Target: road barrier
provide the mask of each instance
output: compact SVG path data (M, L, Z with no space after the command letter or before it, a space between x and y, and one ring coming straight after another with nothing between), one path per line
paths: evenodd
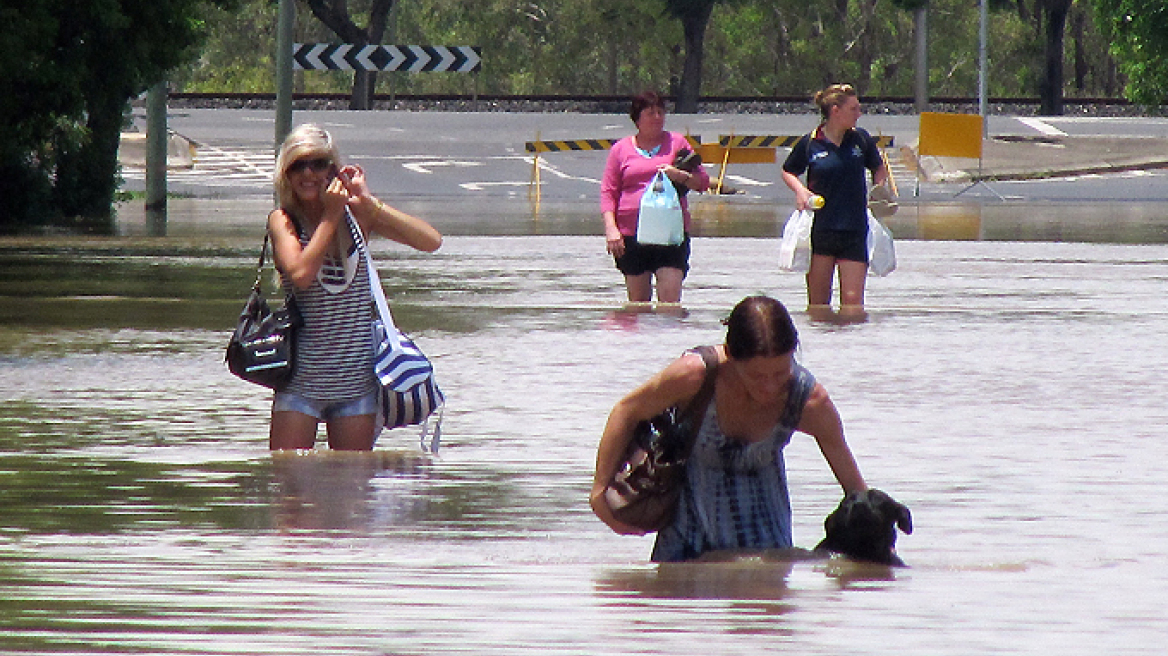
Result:
M804 135L764 136L720 135L718 143L724 147L764 147L775 148L782 147L789 148L795 145ZM876 140L879 147L884 148L892 147L894 143L894 138L890 136L877 136Z
M960 195L980 183L1001 199L1001 195L987 184L980 180L982 167L984 133L982 116L974 114L962 114L922 112L919 119L918 157L933 156L978 159L979 180L963 189L955 195ZM916 194L919 195L920 169L918 165Z
M719 195L727 189L724 183L729 164L755 164L776 163L778 147L791 148L805 135L720 135L717 142L702 144L699 136L687 135L688 140L702 159L703 164L719 164L719 170L711 189ZM534 188L537 199L540 191L539 153L605 150L609 149L620 139L585 139L541 141L538 134L535 141L525 143L525 151L533 154L533 171L529 189ZM875 138L881 150L887 166L887 159L882 150L894 145L894 137L881 135Z
M620 138L555 140L541 140L538 132L535 141L525 142L525 151L533 154L533 164L532 175L529 185L529 197L533 188L537 200L540 194L541 184L539 164L540 153L549 153L573 151L600 151L610 149ZM696 149L700 148L700 136L686 135L687 140Z

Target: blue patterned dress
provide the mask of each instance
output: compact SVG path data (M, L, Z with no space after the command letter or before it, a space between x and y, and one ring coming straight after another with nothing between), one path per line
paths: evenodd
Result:
M770 436L761 441L748 444L729 438L721 432L715 402L711 400L687 466L687 479L674 522L659 531L651 558L655 562L669 562L693 559L709 551L732 549L778 549L792 547L792 517L782 449L788 444L801 416L805 404L815 384L814 375L797 363L790 382L787 402L780 419Z

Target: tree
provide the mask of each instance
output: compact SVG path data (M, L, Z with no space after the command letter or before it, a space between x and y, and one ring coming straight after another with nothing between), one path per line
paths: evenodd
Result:
M5 33L0 51L0 66L5 72L0 81L0 121L7 127L0 139L0 197L5 198L0 223L6 227L64 217L81 217L103 221L98 227L109 227L117 178L117 150L127 102L164 78L168 71L196 54L195 47L205 29L199 15L208 5L229 6L236 0L107 0L103 2L79 2L75 0L41 0L32 4L16 0L0 0L0 20L5 20Z
M916 51L915 56L915 63L914 106L918 112L923 111L927 108L927 44L928 40L927 27L928 0L892 0L892 4L898 8L913 14L913 34Z
M352 44L359 47L380 42L385 32L389 14L393 7L395 0L371 0L368 25L365 29L357 26L350 16L347 0L307 0L308 5L314 15L340 38L343 43ZM356 110L365 110L371 107L376 78L376 71L355 71L350 108Z
M1061 115L1063 111L1064 59L1064 38L1067 20L1073 0L1040 0L1038 16L1045 16L1045 64L1043 68L1043 75L1039 83L1040 115Z
M1118 59L1120 68L1129 78L1124 94L1133 101L1150 105L1157 105L1168 102L1168 5L1162 0L1093 0L1095 12L1095 21L1100 30L1111 42L1110 52Z
M666 10L668 14L680 20L683 27L685 54L682 73L677 91L676 113L696 113L698 109L704 56L704 46L705 34L714 6L724 0L666 0Z

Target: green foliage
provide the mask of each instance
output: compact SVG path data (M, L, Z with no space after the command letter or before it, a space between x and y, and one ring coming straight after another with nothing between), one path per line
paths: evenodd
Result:
M909 12L914 12L923 7L928 6L930 0L891 0L891 3L898 9Z
M672 16L686 7L709 4L710 0L397 0L383 43L481 46L484 70L478 75L447 73L386 73L378 75L377 93L628 94L650 87L669 91L682 73L685 51L681 23ZM913 0L858 0L808 3L804 0L739 0L719 3L706 31L702 95L808 95L831 82L852 82L865 94L912 96L914 76ZM274 92L273 71L275 0L246 0L240 12L230 19L226 13L206 17L212 31L209 46L196 65L179 77L181 90ZM1031 0L990 0L988 92L992 95L1034 97L1044 70L1043 41ZM934 96L974 96L978 90L978 3L974 0L931 0L928 4L929 54L929 93ZM1077 56L1082 64L1081 86L1066 88L1071 95L1107 95L1117 83L1105 40L1089 25L1066 43L1068 60ZM297 91L349 92L352 84L351 72L302 71L295 74ZM338 41L300 2L297 10L296 41ZM369 0L349 0L352 16L367 15ZM1160 0L1098 0L1102 2L1152 3Z
M276 0L264 0L259 2L247 2L234 11L212 5L200 8L199 18L207 36L200 55L192 65L177 69L171 77L171 84L190 91L211 92L270 92L274 84L276 38L275 33L278 5Z
M1120 62L1120 67L1128 77L1126 93L1133 101L1151 105L1156 105L1168 102L1168 4L1161 0L1093 0L1096 22L1101 32L1111 40L1111 51Z
M0 39L0 120L6 129L0 132L0 196L6 200L0 212L0 226L30 225L64 217L109 217L117 178L116 159L123 114L127 101L164 77L168 70L195 54L201 27L194 10L205 2L229 7L238 0L96 0L88 3L71 0L0 0L0 18L6 27Z

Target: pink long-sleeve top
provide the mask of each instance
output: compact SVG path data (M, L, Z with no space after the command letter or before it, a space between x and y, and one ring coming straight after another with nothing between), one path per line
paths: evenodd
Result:
M653 157L647 157L638 150L632 136L621 139L610 149L601 183L600 202L602 213L611 211L615 212L616 224L623 236L636 236L641 197L661 165L671 164L680 148L693 149L685 137L677 133L667 132L669 138L663 142L658 152ZM693 174L698 182L697 191L706 191L709 186L709 177L702 166ZM683 213L685 229L689 231L691 219L686 196L682 196L680 201Z

